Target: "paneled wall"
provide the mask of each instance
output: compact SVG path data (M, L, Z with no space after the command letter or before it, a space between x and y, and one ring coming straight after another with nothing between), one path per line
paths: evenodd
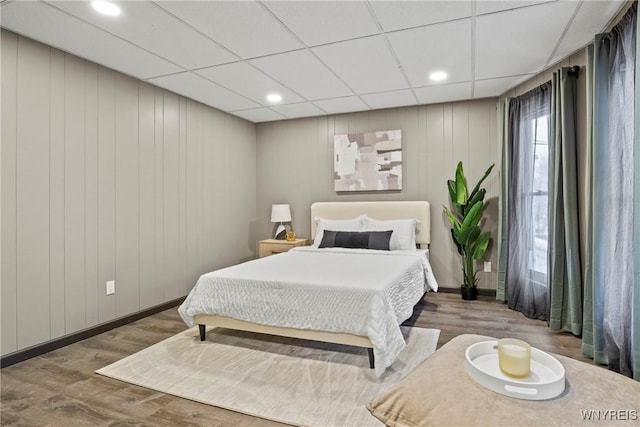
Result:
M496 141L496 99L479 100L393 109L257 124L257 131L257 200L258 238L269 238L275 227L270 221L270 206L275 203L290 203L292 211L292 226L299 236L310 236L310 204L316 201L399 200L426 200L431 202L432 226L431 261L437 279L442 287L459 287L462 282L461 263L450 235L448 221L442 212L442 204L449 204L446 180L454 177L457 161L463 161L468 180L473 186L492 163L496 163L496 168L485 183L489 203L485 227L497 236L497 212L499 148ZM339 134L383 130L401 129L403 149L403 190L398 192L338 194L334 191L333 176L333 135ZM486 289L496 289L495 267L492 273L479 273L480 287ZM487 258L495 265L496 252L495 243Z
M256 246L256 125L17 35L2 30L1 204L1 355L38 344L184 296L201 274L254 256ZM105 281L115 280L116 294L105 296Z

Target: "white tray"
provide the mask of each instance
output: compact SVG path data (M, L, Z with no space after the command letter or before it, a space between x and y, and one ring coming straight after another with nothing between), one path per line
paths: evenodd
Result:
M531 347L531 373L527 378L517 379L503 374L499 368L498 357L497 341L484 341L472 345L467 348L465 354L465 367L470 376L477 382L488 389L507 396L527 400L545 400L553 398L563 393L565 386L565 369L558 360L547 353L535 348Z

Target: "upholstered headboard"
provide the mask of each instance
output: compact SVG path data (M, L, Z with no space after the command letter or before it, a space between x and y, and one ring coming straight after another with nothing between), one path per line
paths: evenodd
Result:
M316 228L316 221L313 219L317 216L327 219L350 219L366 213L370 217L379 220L408 219L418 219L420 223L417 229L416 239L416 243L422 245L428 245L430 242L430 203L425 201L385 201L377 202L374 201L370 202L316 202L311 205L311 238L315 238Z

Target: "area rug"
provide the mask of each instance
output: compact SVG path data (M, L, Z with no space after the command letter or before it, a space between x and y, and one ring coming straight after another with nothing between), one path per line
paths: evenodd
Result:
M395 384L422 361L435 351L440 330L402 327L407 346L396 360L379 379L369 367L367 349L219 329L209 331L206 341L200 342L196 326L101 369L96 373L158 391L203 403L280 422L305 426L380 426L380 422L370 415L365 405L377 395Z

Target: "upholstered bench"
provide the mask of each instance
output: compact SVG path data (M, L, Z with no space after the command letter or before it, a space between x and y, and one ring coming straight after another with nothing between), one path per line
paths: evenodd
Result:
M558 355L554 355L565 368L566 388L561 395L553 399L542 401L523 400L508 397L485 388L470 377L466 370L464 361L466 348L477 342L496 339L478 335L462 335L453 339L420 364L398 384L369 403L368 408L372 414L387 425L396 427L405 426L539 426L640 425L640 383L606 369Z

